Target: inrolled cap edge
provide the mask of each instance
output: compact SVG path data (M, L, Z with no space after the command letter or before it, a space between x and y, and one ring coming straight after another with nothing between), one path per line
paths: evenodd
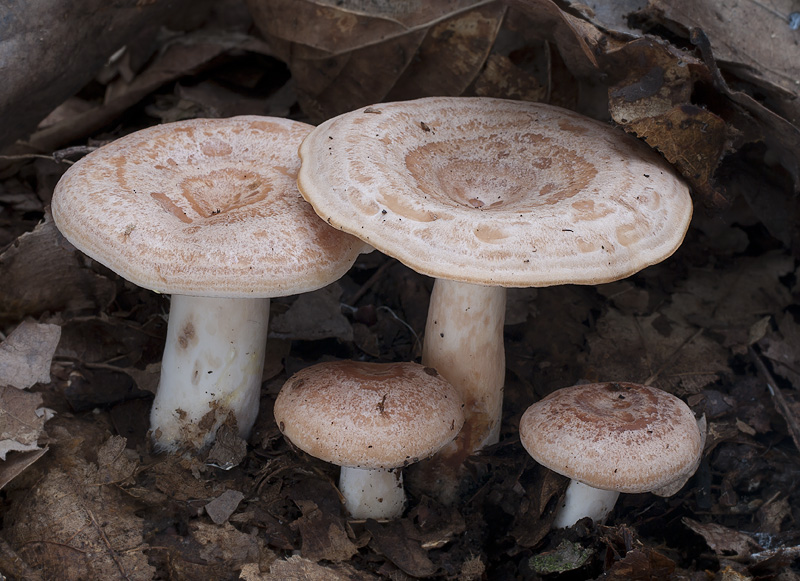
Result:
M401 467L432 455L456 436L464 423L463 404L456 390L432 369L415 363L394 363L386 364L339 361L321 363L302 370L291 377L284 385L275 403L274 415L284 436L296 446L313 456L340 466L370 469L387 469Z

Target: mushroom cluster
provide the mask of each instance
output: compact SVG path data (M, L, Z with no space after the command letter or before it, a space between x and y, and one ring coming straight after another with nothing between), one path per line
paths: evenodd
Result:
M152 127L121 138L78 161L58 183L51 206L57 227L76 247L135 284L173 295L160 383L151 414L151 433L158 449L204 449L223 423L234 424L245 438L256 419L271 298L315 290L341 277L361 253L376 248L435 280L425 330L422 364L323 363L304 370L287 380L275 404L275 417L287 439L310 454L342 466L340 487L352 516L383 518L401 514L405 501L399 468L444 448L455 463L499 438L505 368L503 333L507 287L595 284L620 279L667 258L681 245L693 211L687 187L660 156L623 132L570 111L543 104L495 99L435 97L374 106L342 115L315 127L288 120L250 116L220 120L198 119ZM569 500L585 488L614 491L594 494L596 509L562 509L560 527L585 514L602 521L620 490L673 494L696 468L703 438L685 404L651 388L621 383L567 388L528 409L519 428L526 448L537 460L574 478ZM675 417L687 432L677 444L660 437L677 429L662 422ZM607 431L623 436L623 446L604 442ZM612 458L613 471L597 467L600 455ZM585 406L570 419L563 409L573 404ZM625 469L623 459L633 454L641 463ZM685 454L679 459L664 461L666 450ZM560 442L547 428L559 430L569 443ZM648 482L621 482L625 475Z
M613 508L620 493L636 493L651 492L661 496L670 496L676 493L695 472L700 462L705 440L705 419L698 423L689 407L680 399L664 391L648 386L630 383L600 383L577 385L557 390L528 408L521 418L519 429L522 445L538 463L571 479L563 504L555 516L554 527L568 527L586 516L601 524Z
M437 278L430 301L423 348L423 363L435 368L459 390L466 403L467 423L451 455L462 457L499 439L505 369L503 339L506 287L519 287L603 283L626 277L671 255L681 243L693 212L687 186L658 154L621 131L567 110L539 103L483 98L432 97L411 101L381 104L335 117L312 130L299 149L302 164L297 183L303 196L329 224L356 236L418 272Z
M72 166L58 183L52 201L52 213L58 229L77 248L136 285L172 295L160 383L151 414L151 430L157 449L202 449L212 441L221 423L235 423L242 438L247 436L256 418L268 326L269 298L301 293L325 286L342 276L366 247L362 242L323 223L299 194L295 181L300 164L296 149L313 127L286 119L246 116L223 119L195 119L148 128L117 140L93 152Z
M313 456L341 467L339 487L350 515L355 518L394 518L400 516L406 503L401 468L430 456L456 437L464 422L463 403L454 388L433 369L414 363L370 363L350 361L337 361L316 364L293 375L283 386L275 402L274 415L281 431L292 444Z

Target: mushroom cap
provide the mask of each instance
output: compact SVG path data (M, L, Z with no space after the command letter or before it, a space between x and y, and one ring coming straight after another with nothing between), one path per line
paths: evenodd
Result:
M300 191L322 218L423 274L468 283L516 287L545 286L568 283L593 284L617 280L668 257L681 245L693 208L687 187L659 155L623 132L570 111L543 104L486 98L434 97L411 101L381 104L341 115L316 127L299 148L302 165L298 180Z
M691 411L683 401L664 391L647 386L630 383L600 383L573 386L557 390L533 405L524 413L520 422L520 436L523 446L537 462L558 473L596 488L629 493L655 492L667 496L676 492L696 470L702 454L704 438Z
M72 166L57 184L51 205L55 223L66 238L80 250L137 285L160 292L213 297L273 297L299 293L320 288L343 275L366 246L359 240L332 228L320 220L299 194L295 182L300 163L296 149L312 127L304 123L278 118L243 116L226 119L195 119L151 127L126 136L96 150Z
M274 414L281 431L293 444L313 456L340 466L368 469L389 469L408 465L431 455L456 437L464 422L463 403L455 389L433 369L414 363L371 363L348 361L337 361L317 364L299 371L284 384L274 406Z

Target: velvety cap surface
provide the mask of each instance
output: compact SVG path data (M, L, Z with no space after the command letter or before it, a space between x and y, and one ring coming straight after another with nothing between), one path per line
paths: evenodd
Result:
M681 244L693 210L687 187L658 155L621 131L569 111L543 104L484 98L433 97L412 101L380 104L336 117L315 128L299 149L302 162L298 183L301 193L328 223L355 235L422 274L465 282L510 286L544 286L566 283L594 284L619 279L666 258Z
M455 389L434 370L415 363L371 363L339 361L316 364L295 374L285 383L275 403L274 414L281 431L295 445L313 456L340 466L363 468L395 468L409 464L432 455L456 436L464 423L462 401Z
M362 242L324 224L299 194L295 182L300 163L297 148L312 126L280 118L244 116L226 119L197 119L156 126L125 136L89 154L68 170L56 187L51 205L55 223L66 238L82 251L135 284L160 292L215 297L271 297L299 293L322 287L344 274L364 247Z
M647 386L629 383L602 383L573 386L558 390L534 404L524 413L520 422L520 436L523 446L536 461L556 472L596 488L631 493L671 490L667 495L676 492L695 471L701 457L704 440L693 414L685 403L669 393Z

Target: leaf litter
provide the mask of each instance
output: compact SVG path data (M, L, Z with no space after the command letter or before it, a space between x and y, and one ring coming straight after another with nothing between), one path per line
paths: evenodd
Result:
M562 578L798 579L800 453L796 444L800 381L797 249L798 130L792 112L798 89L781 81L795 63L776 61L771 69L754 69L759 39L730 37L747 26L719 30L655 3L618 2L605 7L574 4L568 13L547 0L446 3L400 14L393 2L248 2L265 40L258 39L243 2L226 2L227 11L198 12L195 29L142 37L96 75L95 82L59 108L26 140L0 157L0 329L10 346L0 350L4 382L2 408L8 452L0 470L3 504L0 570L16 578L101 579L517 579ZM683 247L669 260L615 284L515 291L508 302L506 407L500 443L467 460L467 475L457 503L448 507L423 494L424 467L408 471L410 506L404 517L393 522L353 521L342 510L334 468L291 449L271 419L272 402L288 374L323 359L409 360L419 356L431 281L376 253L363 256L340 282L316 293L274 302L260 418L249 443L225 433L204 457L154 456L146 440L150 398L157 384L167 299L132 286L80 254L59 236L44 208L59 174L78 156L115 137L149 124L201 115L272 114L316 121L362 104L437 93L541 99L616 123L660 151L693 184L697 214ZM710 425L704 458L696 475L676 496L625 495L604 527L582 522L562 532L549 529L567 481L530 461L517 441L516 424L527 405L557 388L588 379L644 381L683 397ZM735 23L755 9L749 4L726 14ZM37 329L34 338L19 342L14 330Z

